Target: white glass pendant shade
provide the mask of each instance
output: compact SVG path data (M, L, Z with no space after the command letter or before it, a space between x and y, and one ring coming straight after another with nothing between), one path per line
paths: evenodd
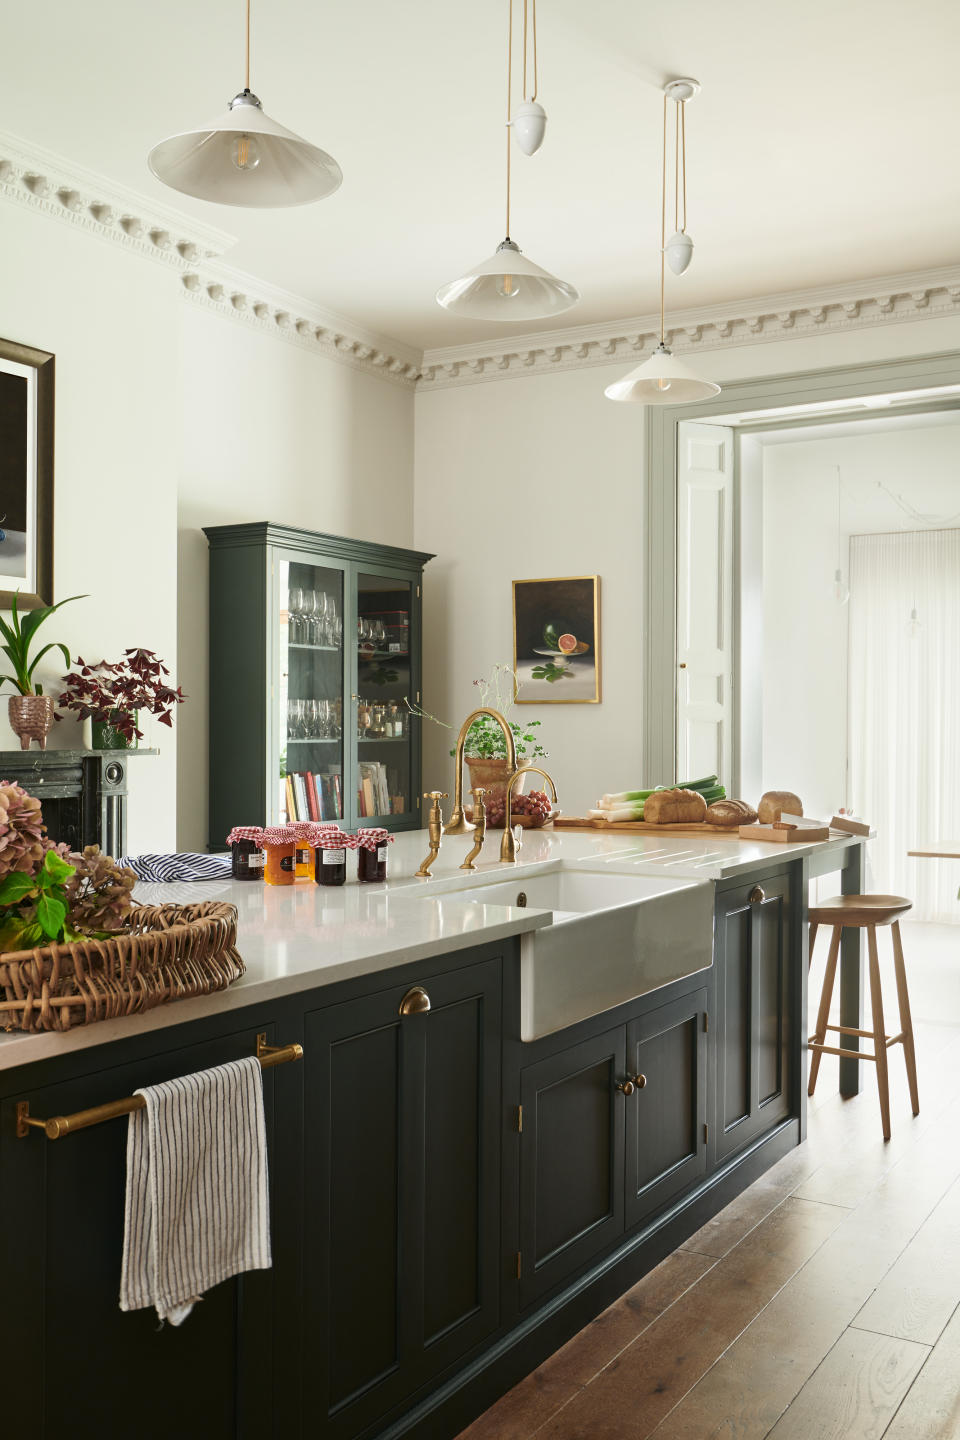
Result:
M159 180L177 191L220 204L251 208L272 208L308 204L332 194L342 183L342 172L335 159L265 115L257 97L246 89L231 102L229 110L204 127L167 138L149 152L148 167Z
M510 123L514 137L521 151L528 156L532 156L540 147L544 139L547 116L543 107L537 101L521 101Z
M692 260L694 247L692 239L684 232L678 231L668 240L665 249L666 260L674 274L681 275L686 271Z
M663 405L685 403L709 398L719 393L721 387L713 382L702 379L675 357L661 341L651 356L622 379L606 387L604 394L611 400Z
M452 313L466 317L486 320L521 321L552 317L574 306L580 297L576 287L555 277L524 256L514 242L508 239L502 242L495 254L462 277L443 286L437 293L437 302Z

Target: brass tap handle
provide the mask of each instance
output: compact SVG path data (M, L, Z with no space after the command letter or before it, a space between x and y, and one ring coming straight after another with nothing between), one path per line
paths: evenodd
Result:
M429 847L429 853L415 873L419 878L429 878L430 868L439 853L443 832L443 820L440 803L442 799L447 798L447 793L436 791L424 792L424 797L432 801L428 817Z
M634 1076L634 1082L637 1089L642 1089L646 1087L647 1083L647 1078L645 1074L641 1073Z
M628 1079L623 1081L618 1082L615 1088L619 1092L628 1097L634 1093L634 1083Z
M474 787L473 792L475 802L473 814L473 826L474 844L459 868L470 871L477 869L474 862L482 850L485 837L486 811L483 797L488 792L482 787Z

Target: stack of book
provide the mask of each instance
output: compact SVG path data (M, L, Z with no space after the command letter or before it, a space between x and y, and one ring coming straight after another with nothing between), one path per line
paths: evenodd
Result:
M341 777L338 771L329 770L324 772L289 772L282 782L281 807L286 809L287 820L311 820L318 821L340 819L344 816Z
M359 815L365 818L405 813L406 797L398 792L398 778L396 770L389 770L382 761L361 761L359 765L357 802Z

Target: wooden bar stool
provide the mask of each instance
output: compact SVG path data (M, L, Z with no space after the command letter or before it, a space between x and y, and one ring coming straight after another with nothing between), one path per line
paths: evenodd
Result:
M875 1061L884 1139L890 1140L890 1118L887 1049L897 1043L903 1044L913 1115L919 1114L919 1105L914 1038L898 916L912 908L912 902L902 897L886 895L845 895L831 898L810 909L809 951L811 959L816 935L821 924L833 926L815 1032L808 1042L812 1054L807 1095L814 1094L822 1053L850 1058L855 1053L860 1059ZM863 1030L828 1023L842 933L845 927L864 928L867 932L873 1030ZM877 926L891 926L901 1031L896 1036L886 1036L876 934ZM827 1030L874 1040L874 1053L853 1052L824 1044Z

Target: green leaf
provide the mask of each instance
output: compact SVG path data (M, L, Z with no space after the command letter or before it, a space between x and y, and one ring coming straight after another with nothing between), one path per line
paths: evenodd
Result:
M64 656L67 668L69 668L71 661L69 652L66 646L60 642L51 642L46 645L38 652L27 670L27 677L32 678L35 668L46 653L55 648L59 648ZM37 693L41 693L38 688Z
M11 872L0 883L0 905L9 905L18 903L27 896L37 893L37 883L33 877L23 872Z
M61 901L49 895L42 895L37 904L37 921L47 936L52 939L56 939L59 935L65 921L67 912L65 904Z
M76 873L75 867L66 861L53 850L46 852L42 869L49 875L54 882L61 883Z

